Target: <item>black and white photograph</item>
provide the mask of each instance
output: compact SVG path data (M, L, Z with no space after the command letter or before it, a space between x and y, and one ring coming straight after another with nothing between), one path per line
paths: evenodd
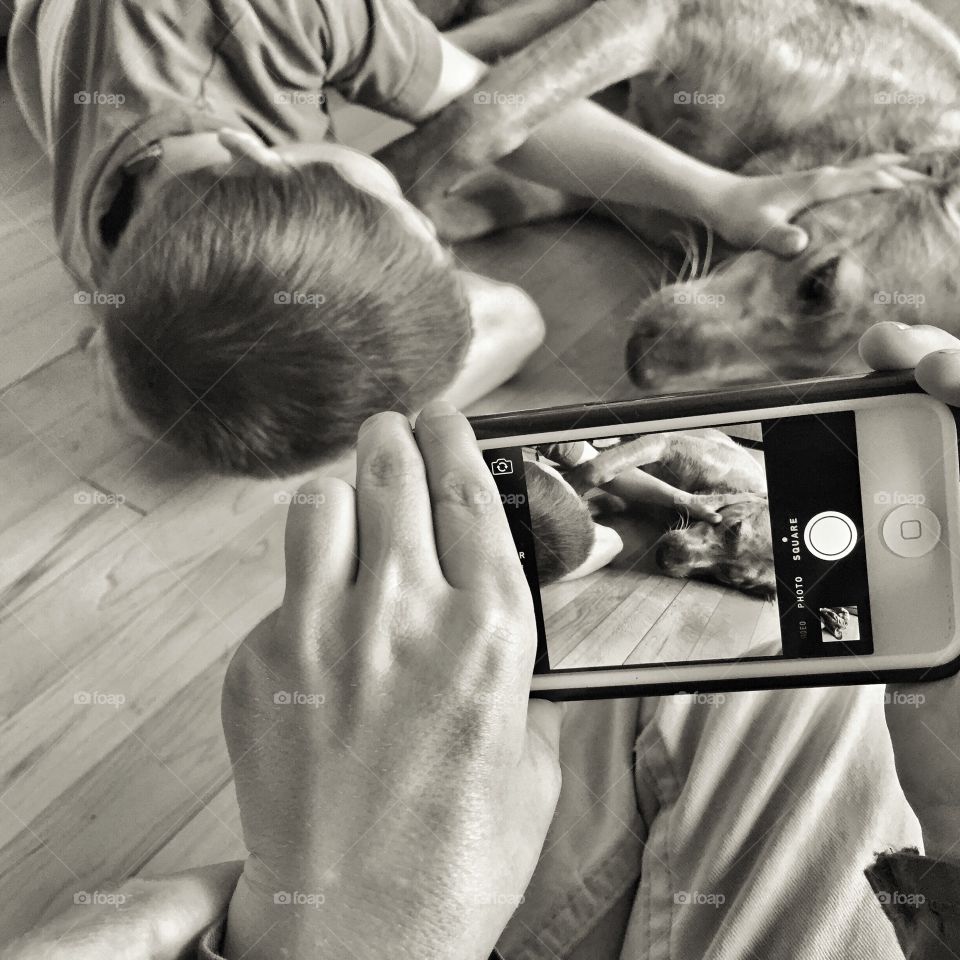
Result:
M858 610L856 605L820 608L819 615L822 626L822 638L824 642L843 641L849 643L858 641L860 637Z
M0 960L941 960L960 949L960 0L0 0Z

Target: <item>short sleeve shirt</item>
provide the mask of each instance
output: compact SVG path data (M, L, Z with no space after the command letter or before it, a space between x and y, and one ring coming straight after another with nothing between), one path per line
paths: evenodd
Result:
M79 281L95 280L107 260L98 225L117 192L125 165L149 144L170 135L217 130L227 125L251 130L269 144L323 140L330 133L324 91L330 85L350 100L404 119L413 118L429 99L439 82L442 56L439 33L407 0L19 0L8 43L8 62L19 105L32 132L53 164L54 224L64 262Z

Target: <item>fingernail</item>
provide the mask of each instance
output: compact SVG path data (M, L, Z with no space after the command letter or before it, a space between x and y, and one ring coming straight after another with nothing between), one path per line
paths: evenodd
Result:
M938 355L951 356L955 356L960 355L960 348L946 348L936 351L935 351Z
M458 414L458 410L453 405L447 401L442 399L436 399L427 403L422 410L420 416L428 419L444 417Z
M910 325L899 321L888 321L892 324L899 329L908 329Z

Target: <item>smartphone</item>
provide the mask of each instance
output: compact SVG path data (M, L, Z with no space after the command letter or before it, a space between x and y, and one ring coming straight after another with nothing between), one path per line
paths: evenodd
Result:
M958 592L960 577L960 466L957 413L920 390L910 373L881 374L788 382L706 394L678 394L629 402L590 404L472 418L473 428L497 486L533 597L539 637L531 695L556 700L936 679L959 671Z

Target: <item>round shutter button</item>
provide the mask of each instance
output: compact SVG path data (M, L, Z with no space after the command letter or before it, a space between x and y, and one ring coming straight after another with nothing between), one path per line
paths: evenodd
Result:
M884 520L882 526L882 537L888 548L899 556L906 558L917 558L926 555L940 542L941 526L939 519L934 512L923 506L915 504L904 504L891 511Z
M809 551L818 558L831 561L841 559L850 554L856 545L858 538L857 528L853 521L844 514L836 511L824 511L811 518L804 530L804 541Z

